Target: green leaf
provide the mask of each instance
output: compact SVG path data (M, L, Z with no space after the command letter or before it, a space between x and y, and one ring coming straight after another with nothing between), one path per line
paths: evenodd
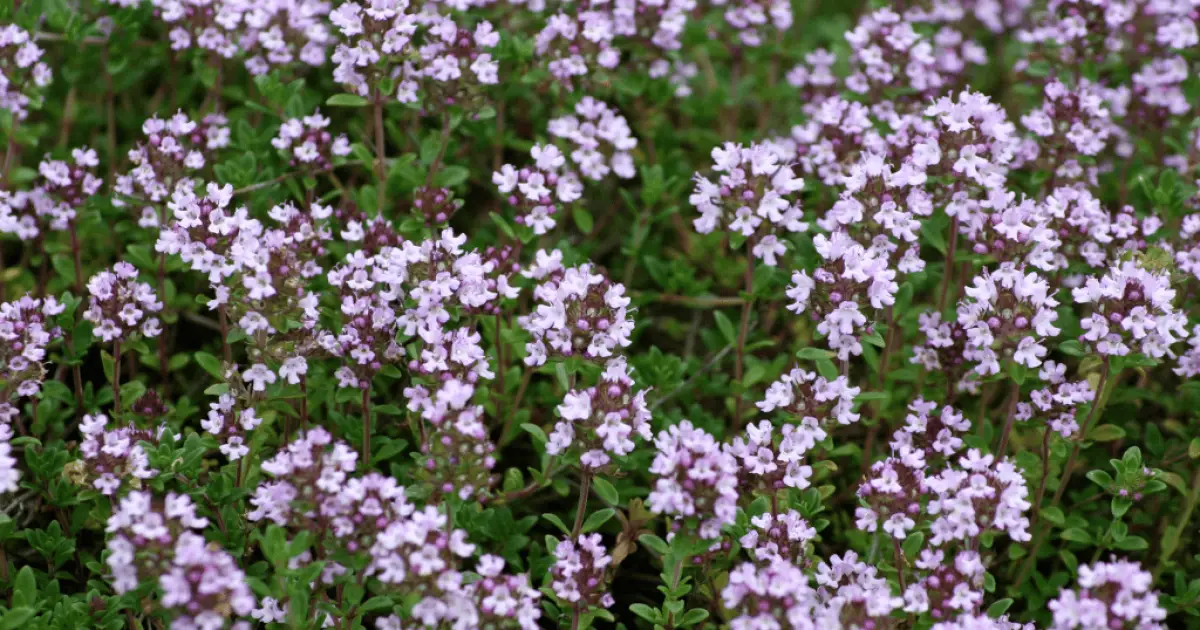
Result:
M669 551L669 545L659 536L652 534L643 534L638 539L639 543L651 550L662 555L666 555Z
M997 619L1004 615L1014 602L1013 598L1006 598L995 601L987 610L987 615L992 618Z
M707 610L696 608L687 611L676 625L679 627L688 627L701 622L708 618L709 614Z
M25 566L18 572L14 583L13 602L13 608L32 607L36 604L37 598L37 590L36 579L33 570L30 566Z
M1132 501L1126 497L1117 496L1112 499L1111 506L1111 512L1113 517L1119 519L1129 510L1132 505Z
M727 343L731 345L736 343L737 339L737 332L731 320L725 314L720 311L714 311L714 316L717 325Z
M542 428L536 425L529 423L521 423L520 428L530 434L539 446L543 445L548 441L548 437Z
M206 352L201 351L194 353L193 357L198 364L208 373L219 380L224 380L224 378L221 361L211 354Z
M1065 523L1065 516L1062 509L1055 506L1049 506L1051 507L1044 508L1041 513L1043 518L1054 525L1061 526Z
M1064 548L1060 550L1058 554L1059 558L1063 560L1064 565L1068 568L1071 573L1075 573L1077 571L1078 563L1077 557L1070 551Z
M828 360L835 355L833 352L819 348L810 346L800 349L796 354L797 358L816 361L823 360Z
M436 184L441 187L450 188L458 186L466 182L471 172L465 167L458 165L449 165L443 167L436 177Z
M585 520L582 531L586 533L594 531L598 529L602 526L616 514L615 508L605 508L592 514Z
M1114 441L1125 437L1126 433L1124 429L1115 425L1109 424L1103 424L1092 429L1089 433L1087 439L1091 441L1102 442Z
M924 533L918 531L909 534L901 546L905 556L911 559L916 558L924 542Z
M367 99L356 94L344 93L331 95L327 100L325 105L339 107L365 107L368 103Z
M0 630L14 630L22 626L35 616L35 609L24 607L18 607L7 612L0 620Z
M1059 350L1065 354L1075 357L1081 357L1088 353L1078 340L1069 340L1059 344Z
M565 534L569 536L570 534L570 530L557 515L550 513L541 514L543 519L553 524L561 530Z
M839 374L837 366L830 359L819 359L815 361L818 373L824 378L831 381L837 378Z
M1137 536L1129 536L1115 544L1116 548L1126 551L1133 551L1144 550L1148 548L1148 543L1144 538Z
M1192 459L1200 459L1200 437L1192 439L1188 447L1188 456Z
M361 607L364 612L373 612L392 608L394 604L391 598L383 595L373 597L366 601Z
M1070 528L1063 531L1060 535L1062 539L1074 542L1078 542L1086 544L1092 544L1092 539L1088 532L1079 528Z
M636 603L631 605L630 606L630 611L649 622L657 624L659 622L661 615L658 611L643 603Z
M1113 478L1105 471L1097 469L1088 472L1086 476L1088 479L1106 489L1111 487L1114 482Z
M594 221L590 212L581 205L577 205L572 212L572 216L576 226L582 234L590 235L594 226Z
M502 488L505 492L514 492L519 490L524 487L524 482L523 475L520 469L515 466L506 470L503 481Z
M610 505L618 505L620 497L618 492L612 484L603 478L597 477L592 480L592 486L598 496Z
M1145 432L1145 443L1149 452L1157 456L1161 456L1164 452L1165 448L1165 444L1163 435L1157 424L1150 423L1146 425Z

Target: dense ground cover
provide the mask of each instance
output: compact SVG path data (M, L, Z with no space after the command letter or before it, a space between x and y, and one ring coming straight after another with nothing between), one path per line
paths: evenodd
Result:
M1123 629L1200 627L1200 422L1200 204L1197 196L1200 8L1186 0L946 0L876 3L769 0L10 0L0 8L0 303L0 628L584 628Z

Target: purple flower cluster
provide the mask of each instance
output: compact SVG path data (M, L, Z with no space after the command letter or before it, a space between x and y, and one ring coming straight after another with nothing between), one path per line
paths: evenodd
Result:
M8 24L0 29L0 108L9 111L17 121L26 119L32 100L31 95L41 88L48 86L53 77L49 66L41 60L44 50L35 43L30 33L14 24Z
M330 119L322 116L318 109L311 115L300 118L290 118L282 124L277 135L271 142L272 146L288 155L289 163L293 168L302 166L319 172L332 168L334 157L344 157L350 154L350 142L344 134L335 136L326 130L330 123Z
M634 438L639 436L645 440L651 440L650 413L645 400L647 390L633 391L634 383L624 357L616 357L608 361L599 383L589 388L569 390L557 409L560 417L546 445L547 455L560 455L576 448L580 453L580 462L585 469L603 469L611 463L613 458L629 455L635 448Z
M447 517L430 506L405 519L392 523L379 536L371 550L372 560L368 570L376 574L381 582L406 594L415 595L418 600L412 609L412 618L429 628L444 624L459 627L518 627L524 630L535 630L541 614L539 605L540 593L531 587L527 576L504 574L504 560L492 555L481 556L475 570L481 579L466 584L459 564L474 553L475 546L466 541L465 531L447 528ZM400 628L400 619L388 619L389 627Z
M453 495L462 500L487 498L499 477L491 472L496 466L495 446L489 437L483 406L470 404L474 386L452 379L444 382L441 388L429 399L422 389L410 388L410 409L421 411L422 422L429 422L432 428L421 446L418 475L433 489L433 496Z
M878 574L877 568L860 559L854 551L848 551L842 555L832 555L828 561L818 564L815 578L818 585L817 593L822 605L817 611L816 628L834 627L853 628L886 628L890 622L889 616L904 605L902 598L893 595L889 582Z
M737 540L759 564L772 565L780 561L799 564L807 554L807 544L816 538L817 532L796 510L789 510L783 513L777 514L769 512L750 518L751 527Z
M854 400L861 392L861 388L851 386L848 377L841 376L831 380L797 367L785 373L768 387L763 400L757 403L758 408L765 413L775 412L811 432L819 431L820 427L853 424L861 418L854 410ZM821 432L822 437L814 437L814 441L822 440L825 433Z
M1151 590L1152 575L1135 562L1120 560L1108 561L1079 566L1077 583L1080 590L1063 589L1048 605L1053 614L1052 630L1106 630L1115 629L1164 630L1167 626L1162 623L1167 613L1159 604L1157 592Z
M701 213L693 222L697 231L706 235L721 227L744 237L751 243L753 256L774 267L780 256L786 253L788 245L780 238L788 233L805 232L809 225L804 222L798 192L804 188L804 180L796 177L791 165L781 163L779 152L768 144L754 144L747 148L730 142L712 150L714 172L721 173L715 182L699 174L695 176L695 188L688 201Z
M331 3L320 0L268 0L254 3L225 2L240 12L240 31L237 43L246 57L244 64L249 73L256 76L266 74L273 68L288 67L298 63L314 67L323 66L327 60L329 46L334 42L326 21Z
M506 164L492 174L492 181L502 195L506 195L507 203L518 210L516 223L530 227L538 235L544 234L557 225L555 217L563 204L569 204L582 198L583 187L577 175L566 167L566 158L555 145L534 145L531 150L533 165L519 169L511 164Z
M349 475L355 471L358 454L343 442L334 440L327 430L317 427L305 432L270 459L262 463L262 470L277 480L262 483L256 490L249 503L255 508L246 515L250 521L269 520L279 525L292 524L301 525L316 521L328 521L342 513L345 486Z
M915 94L927 96L943 92L964 74L968 64L981 65L987 62L986 51L981 45L963 38L962 34L945 26L931 38L919 33L912 22L890 9L884 8L863 16L853 30L847 32L845 36L851 48L850 60L852 71L845 81L846 88L854 92L878 97L888 88L905 87L913 90Z
M680 49L682 36L695 3L689 0L665 0L657 3L644 0L615 0L611 2L583 2L548 18L535 40L535 54L545 60L546 67L553 79L571 88L590 79L589 75L615 69L621 64L624 48L629 48L630 63L637 63L642 58L652 65L665 61L665 53ZM530 4L535 2L544 6L544 0L524 0Z
M997 460L991 455L984 455L976 449L972 449L958 461L959 468L948 468L940 474L925 480L929 487L938 496L927 505L928 512L936 517L931 525L931 544L939 545L952 540L964 541L975 538L985 531L1002 531L1015 541L1028 541L1031 537L1028 531L1029 521L1025 514L1030 507L1026 483L1021 471L1009 460Z
M39 173L43 182L41 189L56 202L51 212L51 228L57 230L65 229L68 223L75 220L76 212L88 199L99 191L104 182L93 172L99 165L97 154L93 149L84 147L73 149L71 163L63 160L55 160L47 156L39 165Z
M817 331L826 337L827 344L843 360L862 353L862 338L870 332L868 316L862 312L865 306L878 310L895 303L895 293L899 289L895 279L896 271L889 266L887 259L872 248L865 248L843 232L835 232L829 237L819 233L812 240L824 263L810 274L803 270L793 272L786 296L794 301L786 308L797 314L808 312L817 323Z
M615 603L612 595L606 591L612 557L605 548L600 534L594 533L581 536L576 540L566 539L559 542L554 550L555 561L550 571L550 583L555 595L574 608L586 608L592 606L608 608Z
M1109 268L1101 277L1088 277L1083 285L1072 290L1075 303L1090 306L1091 314L1080 322L1085 331L1080 340L1100 354L1107 356L1123 356L1135 351L1154 358L1160 358L1168 354L1171 346L1187 336L1187 317L1173 307L1176 291L1171 287L1169 274L1148 270L1135 261L1127 261Z
M773 435L774 427L766 420L747 426L745 437L735 437L732 444L726 448L727 453L733 456L738 464L739 487L747 491L761 490L770 496L785 488L795 488L801 490L809 487L812 470L811 466L803 464L805 454L827 436L819 426L785 424L781 430L782 437L776 445Z
M647 501L652 512L666 515L685 525L695 525L695 531L701 538L715 539L720 537L721 529L734 522L737 508L738 461L726 448L708 433L685 420L659 433L655 440L656 454L649 471L656 479Z
M213 153L228 146L230 142L230 133L225 116L218 114L209 114L200 122L193 121L181 111L166 121L153 116L142 125L145 140L129 151L129 158L135 167L128 173L118 177L114 185L115 192L139 203L148 202L157 204L167 199L175 192L177 187L190 188L190 182L200 178ZM145 217L143 223L151 222L151 217Z
M424 96L430 105L451 105L471 97L479 87L499 83L499 64L488 51L499 45L499 35L488 21L479 21L472 32L436 10L421 11L406 0L382 0L363 5L357 2L344 3L330 13L330 20L342 37L333 54L334 80L362 96L367 96L372 86L385 76L395 80L395 98L402 103L415 103Z
M914 530L928 528L930 544L941 548L956 541L965 547L987 531L1002 532L1017 541L1029 541L1029 521L1025 514L1030 507L1026 483L1020 469L1008 460L999 460L974 448L960 455L970 423L958 412L947 405L936 415L937 404L919 399L911 403L905 426L897 431L891 445L895 455L873 465L868 480L859 487L858 495L866 503L856 511L858 528L873 532L880 527L895 539L904 539Z
M613 108L601 101L588 96L575 105L575 116L563 116L549 121L548 131L552 136L566 140L573 146L568 155L583 176L594 181L602 180L611 173L622 179L632 178L636 174L633 158L630 152L636 148L638 143L625 119Z
M4 395L0 402L0 407L11 405L12 400L37 395L46 376L46 370L43 364L47 357L47 347L62 336L62 331L52 320L66 308L53 297L35 298L27 295L14 301L0 304L0 377L5 383ZM7 416L15 413L15 409L1 414Z
M147 492L131 492L115 506L106 528L109 535L107 563L113 575L113 587L120 594L136 589L142 581L154 578L158 586L159 604L172 615L172 628L224 628L233 618L250 616L256 601L236 560L229 552L207 542L199 532L208 525L207 519L197 516L195 506L187 495L171 493L160 499ZM234 627L249 628L248 622L234 622Z
M157 337L161 332L161 322L155 315L163 309L163 304L149 284L137 281L138 273L135 267L127 262L118 262L109 270L100 272L90 278L87 285L89 297L88 307L82 317L94 325L94 334L106 343L126 341L139 333L148 338Z
M0 423L0 495L17 491L19 487L18 483L21 477L21 471L17 466L17 461L12 455L12 446L10 442L13 437L12 427L6 423Z
M1053 296L1049 283L1035 272L1025 270L1011 263L1005 263L993 270L984 272L974 278L971 286L965 288L966 298L958 306L958 321L966 335L964 358L975 364L975 371L984 376L999 373L1001 361L1009 359L1030 368L1039 367L1048 351L1042 343L1062 331L1053 325L1058 316L1056 309L1059 303Z
M561 263L561 253L556 250L553 254L538 253L537 263L525 273L539 282L533 292L537 305L531 314L518 318L519 323L533 336L527 344L525 363L529 365L543 365L550 356L567 357L578 356L588 360L597 361L613 356L615 352L630 345L634 324L628 308L630 301L622 284L613 282L588 263L573 267L564 267Z
M924 549L913 565L922 575L904 591L904 611L912 613L928 613L934 620L943 621L964 615L968 615L980 609L984 596L984 578L986 570L979 553L973 550L959 551L948 563L945 551Z
M67 226L67 216L63 214L64 209L46 194L42 188L35 188L29 191L14 191L0 190L0 233L11 234L23 241L35 241L48 229L62 229Z
M248 437L250 432L263 422L252 407L242 408L233 395L226 393L219 396L216 402L210 403L208 415L201 421L201 428L216 437L220 443L219 450L231 461L235 461L249 454Z
M1028 421L1035 418L1044 421L1048 429L1057 432L1063 437L1069 439L1075 436L1080 427L1076 419L1078 410L1085 404L1093 402L1096 393L1087 381L1066 381L1066 367L1059 363L1047 361L1039 372L1041 378L1048 386L1030 392L1030 402L1018 402L1015 418L1020 421Z
M251 216L246 207L230 208L234 192L231 185L220 186L211 182L206 185L203 198L194 193L190 186L179 186L172 194L167 206L172 212L173 220L162 227L155 245L156 251L171 255L179 255L193 270L208 274L209 282L215 284L233 275L245 263L251 260L263 233L263 224Z
M730 572L728 584L721 591L722 604L736 615L730 622L730 628L737 630L751 630L757 628L793 628L799 630L814 630L819 627L813 610L819 606L817 592L810 586L808 576L794 564L780 560L765 566L757 566L752 563L743 563Z
M85 415L79 429L84 437L79 447L82 463L81 472L91 481L91 485L103 494L111 496L116 495L123 485L139 491L144 480L157 476L159 471L151 468L142 442L158 445L167 427L161 426L156 430L140 429L132 425L108 429L108 417L103 414Z
M398 280L390 271L389 251L367 257L361 250L351 254L328 274L329 284L341 291L341 312L344 318L340 333L324 332L319 335L320 346L334 356L348 360L336 373L340 387L367 389L373 377L383 366L385 361L395 364L406 352L396 341L397 314L392 302L401 292Z

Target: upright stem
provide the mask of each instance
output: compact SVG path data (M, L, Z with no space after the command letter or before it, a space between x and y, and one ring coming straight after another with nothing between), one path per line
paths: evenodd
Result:
M300 377L301 403L301 417L300 419L301 425L304 429L308 429L308 405L307 396L308 392L307 387L306 375L301 375Z
M951 222L950 229L950 236L949 245L947 251L945 267L938 299L938 311L944 310L946 301L948 289L953 272L954 259L956 254L958 235L958 218L954 217Z
M169 385L168 374L168 355L167 336L165 330L158 335L157 343L160 366L160 377L161 385L164 396ZM162 314L165 318L167 307L167 294L165 286L167 253L163 252L159 255L157 274L157 286L159 298L163 300L164 308ZM160 225L167 225L166 206L160 206Z
M576 516L571 535L572 540L577 539L581 532L585 515L588 496L590 492L591 478L591 473L585 470L581 476L579 496Z
M493 170L499 171L503 163L503 152L504 144L503 140L505 131L505 100L500 99L496 106L495 127L495 140L493 144Z
M1101 375L1098 383L1094 401L1083 426L1081 427L1079 437L1065 465L1062 479L1053 499L1050 507L1056 507L1062 499L1071 478L1075 462L1079 454L1082 440L1084 440L1093 421L1107 401L1106 388L1110 379L1111 365L1111 358L1106 355L1103 361ZM1023 584L1035 564L1038 552L1048 530L1047 526L1036 529L1029 553L1014 584ZM1033 505L1040 515L1041 510L1040 501L1044 488L1039 490L1038 501Z
M496 407L496 413L497 417L504 417L503 402L506 391L505 380L504 348L501 337L502 331L502 317L498 311L495 316L495 339L497 368L496 372L497 378L498 393Z
M108 180L110 186L115 183L117 159L117 144L114 89L112 75L107 71L108 61L108 50L106 45L102 58L105 69L106 92L105 97L106 119L106 136L108 167L109 167Z
M40 255L41 261L39 265L35 295L41 297L46 295L49 279L49 255L45 248L43 233L39 233L34 242L34 248Z
M0 542L0 580L6 583L10 583L10 576L7 557L2 542ZM7 606L12 607L14 591L10 589L10 593L7 599Z
M439 150L429 168L427 175L425 186L427 190L431 189L433 185L436 173L440 168L446 152L448 148L449 138L451 130L449 114L448 111L444 111L442 117L442 125Z
M1085 440L1092 422L1097 416L1098 410L1106 404L1105 390L1110 377L1111 365L1110 357L1106 356L1103 361L1101 375L1098 383L1095 400L1083 425L1080 430L1079 439L1075 444L1064 468L1062 480L1052 501L1052 505L1058 505L1068 485L1073 472L1074 464L1079 454L1083 440Z
M1045 493L1049 474L1049 447L1052 430L1049 426L1045 426L1043 433L1043 437L1040 454L1042 463L1042 468L1041 477L1033 506L1034 512L1032 519L1032 523L1035 527L1041 512L1041 503Z
M998 461L1003 458L1011 434L1015 419L1015 414L1020 393L1020 385L1014 380L1011 385L1009 396L1008 407L1005 426L1002 432L999 444L997 448L995 457Z
M878 368L876 391L884 391L890 358L891 349L894 342L896 327L893 306L888 306L886 311L888 323L888 332ZM869 430L864 444L861 465L861 473L866 476L870 466L874 444L885 420L879 417L883 404L879 402L870 406L870 417L875 421Z
M232 351L228 339L229 335L228 318L225 305L221 303L218 307L219 324L221 333L223 357L226 364L232 365Z
M364 469L369 468L371 455L371 425L370 402L370 387L362 389L362 402L361 402L363 417L363 436L362 440L363 462Z
M240 488L243 486L249 465L248 461L252 451L238 461L238 466L237 475L235 483L235 487Z
M376 87L373 100L374 116L375 154L376 159L375 164L377 183L377 212L382 217L386 195L386 164L385 139L383 117L383 93Z
M78 237L76 224L76 220L71 220L68 225L70 240L72 249L75 277L75 283L74 285L76 293L82 293L83 285L84 281L81 260L81 249Z
M743 304L736 350L735 375L735 380L740 386L743 378L745 351L745 346L753 302L752 293L753 289L754 259L753 251L754 241L752 236L746 243L747 262L744 274L744 289L747 295ZM736 396L734 422L734 434L741 430L742 424L742 411L744 396L737 392Z
M15 137L17 129L17 121L14 116L7 141L3 164L3 170L0 174L0 185L7 187L9 183L9 174L16 148ZM2 250L0 250L0 301L6 300L6 284L2 279L3 272L5 267L4 263Z
M113 347L113 381L112 385L114 402L113 407L115 415L119 414L121 409L120 390L121 358L121 344L120 340L115 340Z
M74 387L78 413L82 413L85 407L83 389L83 383L80 365L77 363L72 366L72 376L74 383Z
M0 175L0 179L6 187L9 182L9 173L14 161L14 157L17 149L17 145L15 141L18 126L18 122L14 117L10 130L9 136L7 142L3 166L3 171Z
M1178 537L1184 533L1194 511L1200 492L1200 467L1197 467L1193 475L1190 486L1191 491L1186 500L1186 506L1181 516L1175 529L1176 533L1176 541L1178 541ZM1164 553L1160 556L1160 560L1153 573L1156 580L1157 578L1167 566L1173 553L1178 547L1177 543L1174 549L1166 550L1164 548Z

